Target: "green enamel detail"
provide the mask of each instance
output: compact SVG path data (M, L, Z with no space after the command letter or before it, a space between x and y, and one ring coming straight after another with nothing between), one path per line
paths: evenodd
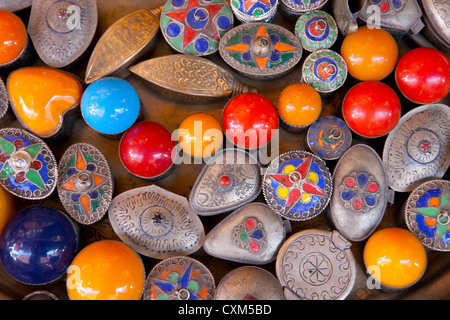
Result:
M174 272L172 273L168 276L168 277L172 283L175 283L178 279L179 278L179 274L175 272Z
M187 289L193 292L197 292L199 289L199 285L196 281L190 280L188 284Z
M34 158L38 155L42 147L42 145L40 144L33 144L35 145L31 145L25 148L24 150L27 152Z
M7 154L12 154L10 153L14 152L15 148L14 144L2 138L0 140L0 147L6 155Z
M247 242L248 240L248 235L245 231L241 231L240 237L243 242Z
M31 182L35 184L41 188L41 189L45 189L45 185L41 177L37 171L33 169L30 169L26 174L26 178Z
M162 294L158 296L158 300L169 300L169 296L166 294Z
M87 153L83 153L84 157L87 162L95 162L93 157Z
M0 179L6 178L11 176L14 175L14 171L13 170L9 165L10 164L6 163L5 164L3 167L1 172L0 173Z

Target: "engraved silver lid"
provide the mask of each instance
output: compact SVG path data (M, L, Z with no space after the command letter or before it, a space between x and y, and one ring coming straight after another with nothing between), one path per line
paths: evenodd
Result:
M377 152L369 146L362 144L357 144L348 149L340 159L335 167L333 175L333 193L330 202L329 210L331 220L337 230L347 239L351 241L361 241L367 238L376 229L384 215L387 204L388 188L386 175L383 163Z
M313 1L305 0L280 0L279 6L279 10L282 15L289 20L295 20L304 13L314 10L318 10L324 7L329 0L311 0Z
M277 12L278 0L254 0L250 1L246 0L236 0L230 2L231 9L238 20L245 23L258 22L271 22Z
M422 1L421 2L423 9L424 19L427 26L433 35L440 43L443 47L450 48L450 2L446 1Z
M252 201L260 194L261 188L261 166L256 158L246 151L242 149L226 149L219 152L209 159L200 173L195 183L190 192L189 201L191 207L198 215L214 215L235 210L239 207Z
M65 67L75 62L86 50L89 46L97 29L98 15L96 0L73 0L69 1L63 0L34 0L31 9L30 17L27 30L39 56L46 65L56 68L60 68Z
M112 198L114 181L107 161L103 154L95 147L86 143L77 143L69 147L64 153L58 165L59 178L57 187L60 200L68 214L79 223L89 225L101 220L108 210Z
M158 263L149 273L144 286L143 300L213 300L215 292L215 280L209 269L199 261L188 257L183 257L175 256L164 260Z
M165 259L171 257L188 255L198 250L203 244L205 235L203 225L196 213L192 211L186 198L168 191L156 185L151 185L126 191L114 197L108 210L109 219L115 232L122 241L137 252L145 256L157 259Z
M7 114L10 109L9 106L9 98L7 90L5 85L2 79L0 77L0 122L4 120L5 120Z
M446 180L431 180L420 185L412 191L407 200L404 210L404 215L407 226L410 231L415 234L425 247L435 251L450 252L450 205L449 201L450 195L450 181Z
M276 277L268 271L259 267L253 266L241 266L227 273L220 281L216 289L215 296L215 300L285 300L282 286Z
M279 251L276 262L276 275L284 289L286 299L291 300L344 300L352 290L356 277L356 267L354 258L351 249L351 243L336 231L328 231L316 229L311 229L298 232L288 238Z
M290 227L289 222L285 222L269 208L266 204L255 202L246 205L239 209L229 215L213 228L206 236L203 246L204 251L210 255L222 259L243 263L259 265L266 264L274 260L279 249L286 236L287 231Z
M428 180L439 179L443 177L450 164L450 107L443 104L428 104L414 108L401 117L398 124L388 135L385 143L382 157L385 167L389 186L395 191L404 192L409 192L421 184Z

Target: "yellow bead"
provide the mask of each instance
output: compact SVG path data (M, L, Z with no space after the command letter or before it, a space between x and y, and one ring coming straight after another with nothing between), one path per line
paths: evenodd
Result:
M0 186L0 236L5 226L14 215L16 212L16 206L14 196L5 189L4 188Z

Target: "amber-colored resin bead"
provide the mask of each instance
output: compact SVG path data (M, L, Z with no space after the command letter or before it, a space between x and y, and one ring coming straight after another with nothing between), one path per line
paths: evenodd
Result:
M0 186L0 236L5 226L8 222L14 215L16 212L16 206L14 196L5 189L4 188Z
M363 256L366 267L377 281L382 284L391 288L401 289L406 288L416 283L422 276L426 270L427 262L427 257L426 252L422 244L418 238L408 230L400 228L385 228L376 232L368 239L364 249Z
M210 157L216 153L221 147L223 143L223 133L220 122L210 114L206 113L197 113L190 115L183 120L178 129L178 140L184 152L196 158L205 158Z
M71 265L68 270L66 283L69 299L74 300L139 300L143 291L145 280L145 270L140 256L130 248L121 242L110 240L102 240L93 243L81 250L74 258Z
M303 83L293 83L295 84L288 85L281 93L278 100L278 111L282 121L292 131L296 131L304 129L318 119L319 116L322 110L322 100L320 94L310 85Z
M379 28L368 28L366 25L358 28L357 32L348 34L343 41L341 49L341 53L347 64L349 74L355 78L362 81L377 80L381 80L387 77L394 69L396 65L398 57L398 48L395 40L390 33L383 29Z
M13 13L4 10L0 10L0 66L11 63L21 55L25 48L27 44L27 33L26 28L22 20L18 16Z

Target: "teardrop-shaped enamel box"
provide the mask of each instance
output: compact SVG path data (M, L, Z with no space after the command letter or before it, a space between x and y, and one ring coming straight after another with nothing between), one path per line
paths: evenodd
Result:
M286 237L287 229L290 229L289 222L285 222L269 208L266 204L256 202L245 205L229 215L212 229L207 235L203 247L206 253L217 258L243 263L261 265L269 263L274 260L279 249Z
M259 194L261 190L261 167L258 161L249 153L242 149L225 149L213 157L206 163L193 187L189 197L189 202L193 210L200 215L213 215L231 211L254 200Z
M205 58L186 54L175 54L166 56L149 59L139 63L129 68L130 71L148 82L149 86L156 92L167 98L184 103L188 102L193 103L206 103L225 99L240 93L257 90L243 84L234 77L232 73Z
M64 207L73 219L82 224L92 224L102 219L106 212L112 199L113 187L113 181L108 163L106 159L97 148L89 144L83 143L78 143L69 147L65 152L60 160L58 169L59 175L58 185L57 185L59 197Z
M122 241L137 252L145 256L157 259L165 259L171 257L188 255L198 250L203 244L205 235L203 225L197 214L190 209L187 199L154 185L129 190L120 194L113 199L108 210L109 219L115 232Z
M361 241L367 238L376 228L384 215L387 203L388 188L386 176L381 158L378 155L372 148L364 144L357 144L347 150L340 159L335 168L333 175L333 191L329 206L330 216L332 222L338 231L347 239L351 241Z
M4 128L0 130L0 183L6 190L21 198L32 200L40 200L49 197L55 190L58 178L57 164L52 152L46 143L37 137L24 130L13 128Z
M385 143L382 157L386 170L388 182L389 186L394 190L400 192L409 192L426 181L435 179L439 179L443 177L450 164L450 107L443 104L430 104L417 107L408 112L401 117L398 124L388 135Z
M46 65L56 68L68 67L79 59L89 46L97 29L98 15L96 0L73 0L69 1L61 0L57 1L53 0L41 0L35 2L32 6L27 30L39 56Z

